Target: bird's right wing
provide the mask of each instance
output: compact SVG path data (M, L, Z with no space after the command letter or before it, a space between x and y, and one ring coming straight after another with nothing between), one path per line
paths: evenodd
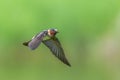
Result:
M58 39L56 37L53 39L49 39L41 41L51 50L51 51L55 56L65 64L68 64L66 65L71 66L66 57L65 56L64 51Z
M47 31L44 31L37 34L37 35L32 38L33 39L27 42L24 42L23 45L27 46L32 50L36 49L40 44L45 36L47 35Z

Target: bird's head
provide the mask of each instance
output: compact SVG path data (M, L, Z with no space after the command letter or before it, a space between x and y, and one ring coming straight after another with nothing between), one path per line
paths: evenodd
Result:
M56 29L48 29L48 36L53 37L58 33L58 30Z

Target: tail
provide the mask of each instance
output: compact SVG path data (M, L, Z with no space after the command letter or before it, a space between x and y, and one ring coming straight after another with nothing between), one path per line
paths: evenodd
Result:
M28 46L28 45L31 40L23 43L24 46Z

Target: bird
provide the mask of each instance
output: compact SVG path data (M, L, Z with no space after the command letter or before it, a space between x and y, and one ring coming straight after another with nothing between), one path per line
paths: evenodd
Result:
M51 28L50 29L44 30L38 33L37 35L33 36L33 38L32 39L28 41L23 43L24 46L28 46L31 50L36 50L34 49L38 48L38 46L42 43L47 47L48 47L50 51L51 51L54 56L55 56L61 61L65 64L69 66L70 68L71 66L71 65L68 61L66 57L63 49L61 44L59 40L56 36L57 33L59 33L57 29ZM44 40L45 37L47 37L49 38Z

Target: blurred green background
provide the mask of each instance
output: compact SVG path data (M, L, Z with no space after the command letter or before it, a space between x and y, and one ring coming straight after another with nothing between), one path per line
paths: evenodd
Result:
M120 30L120 0L64 0L1 0L0 3L0 80L120 80ZM39 48L34 51L32 51L26 47L21 44L25 41L27 41L33 37L37 33L43 30L50 28L57 28L60 33L56 35L60 40L65 51L67 57L72 66L73 67L69 67L65 65L52 55L50 51L46 46L42 44Z

